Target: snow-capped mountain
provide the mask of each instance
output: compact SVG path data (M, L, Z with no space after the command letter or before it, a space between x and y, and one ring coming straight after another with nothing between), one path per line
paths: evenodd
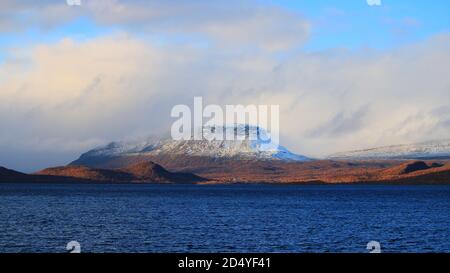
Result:
M224 133L231 127L203 127L203 140L174 140L170 137L160 138L151 137L143 141L123 142L113 142L105 146L94 149L84 154L76 161L71 164L90 165L85 162L96 162L104 158L127 157L148 157L152 158L166 156L200 157L215 159L268 160L301 161L310 160L307 157L289 152L286 148L272 144L266 130L255 126L239 125L230 131L234 131L235 140L206 140ZM236 139L240 136L240 140Z
M328 157L331 159L342 159L367 160L374 159L429 159L450 158L450 139L447 140L431 141L421 143L389 146L355 151L336 153Z

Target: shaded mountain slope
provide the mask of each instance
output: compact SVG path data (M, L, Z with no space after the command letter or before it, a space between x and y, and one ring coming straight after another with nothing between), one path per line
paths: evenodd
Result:
M2 167L0 167L0 177L1 179L6 181L9 180L13 181L17 180L26 179L28 176L29 175L19 172L9 169Z

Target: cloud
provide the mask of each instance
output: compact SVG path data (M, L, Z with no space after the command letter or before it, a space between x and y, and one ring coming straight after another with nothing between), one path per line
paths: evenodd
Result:
M40 1L28 0L14 1L16 0L2 0L0 3L0 33L5 32L12 32L23 31L30 27L39 27L43 29L48 29L67 22L81 15L80 12L68 6L65 1L51 0L44 0Z
M408 116L395 128L392 128L386 132L388 132L393 135L398 135L404 137L413 138L417 136L417 132L420 132L420 135L426 135L433 136L434 139L444 139L448 138L449 129L450 121L450 107L446 106L440 106L426 111L420 110Z
M65 152L72 155L95 144L99 144L113 136L119 136L121 131L133 129L140 121L144 126L144 119L149 117L152 111L144 111L147 107L151 109L154 103L149 97L156 96L158 90L155 85L164 72L157 69L165 64L169 69L171 61L169 56L163 60L158 54L158 50L127 37L119 36L100 38L81 44L67 38L53 45L41 45L26 49L6 61L0 68L0 79L2 86L0 93L0 123L2 127L0 146L14 145L22 149L28 149L32 152ZM139 121L136 115L142 115Z
M163 1L133 0L129 1L109 0L82 1L81 6L69 6L62 0L30 1L17 1L7 0L0 5L0 32L22 30L28 26L39 27L46 29L59 26L77 18L86 17L101 25L118 27L126 31L134 31L168 37L176 35L183 35L197 39L201 38L217 46L240 49L244 47L255 48L267 51L278 51L298 46L305 42L309 35L309 23L296 13L275 6L263 5L256 5L248 1L234 1L230 4L225 2L196 0L190 1L175 0L171 1Z
M68 161L88 148L111 140L162 132L171 125L170 110L174 104L192 104L193 95L203 95L206 103L227 104L280 104L282 139L293 151L319 156L342 150L440 138L449 134L448 90L450 83L447 73L450 69L450 36L440 36L417 45L387 52L355 51L328 51L313 54L299 53L283 60L260 52L244 54L239 53L223 55L213 50L172 46L161 47L123 33L81 42L65 39L53 44L40 45L15 51L0 68L0 80L2 84L0 95L0 121L2 128L0 147L27 149L32 153L66 153ZM0 158L3 165L9 156L4 154Z
M369 105L363 105L354 112L348 113L344 110L340 111L329 120L318 127L313 129L310 133L307 134L308 137L314 138L326 136L338 137L342 136L346 134L353 134L363 128L364 128L364 117L368 114L369 110Z
M384 24L389 27L390 31L394 35L398 38L405 38L411 35L420 30L420 29L423 25L423 23L417 19L412 17L409 17L395 18L388 17L383 20Z

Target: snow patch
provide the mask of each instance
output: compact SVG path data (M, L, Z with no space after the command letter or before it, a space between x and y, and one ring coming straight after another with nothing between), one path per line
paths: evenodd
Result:
M256 126L239 125L234 130L235 136L241 136L243 140L176 140L169 138L155 139L154 137L146 139L142 141L122 142L113 142L105 146L94 149L83 155L85 157L104 157L134 155L156 155L165 154L197 156L220 158L249 159L258 159L267 160L271 159L293 161L306 161L311 159L304 156L292 153L282 146L270 146L270 138L265 130ZM220 128L214 127L203 127L203 135L212 137L216 134L224 133L227 127Z
M367 159L406 159L435 158L450 157L450 140L441 140L437 141L431 141L415 144L397 145L377 148L362 150L338 153L329 156L330 159L356 159L360 160Z

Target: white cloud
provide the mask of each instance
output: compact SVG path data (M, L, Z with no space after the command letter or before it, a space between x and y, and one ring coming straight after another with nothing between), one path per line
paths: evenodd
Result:
M54 44L42 45L17 51L14 57L0 67L1 90L0 95L0 120L2 127L0 146L13 145L36 152L67 151L72 156L83 151L97 143L142 134L157 132L170 127L170 109L174 104L191 103L194 95L203 95L206 103L226 104L253 103L281 104L282 138L295 152L318 156L342 150L447 137L450 132L449 124L450 116L448 95L450 80L446 75L450 68L450 36L441 36L418 45L388 52L345 51L310 54L300 53L282 61L268 54L258 53L221 55L214 51L191 48L159 47L123 34L119 34L83 42L66 39Z
M168 36L175 35L188 35L202 38L218 46L240 49L240 47L247 47L271 51L283 50L300 45L307 39L309 31L309 23L297 14L278 7L265 5L256 5L250 1L234 1L230 3L215 1L194 0L190 1L176 0L169 1L127 0L105 0L85 1L79 6L69 6L64 0L28 1L18 1L7 0L0 4L0 32L22 30L28 26L41 27L46 29L59 26L73 19L85 16L91 18L98 24L119 27L123 29Z

